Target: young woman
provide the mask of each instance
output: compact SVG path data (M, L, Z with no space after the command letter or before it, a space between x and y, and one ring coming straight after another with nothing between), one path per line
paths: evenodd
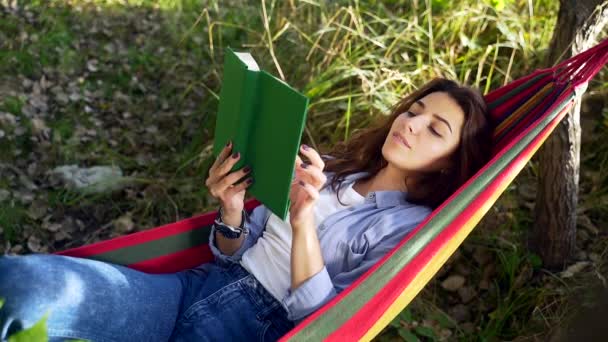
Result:
M249 168L228 172L239 159L239 153L226 146L210 169L206 185L221 204L220 212L210 235L210 246L216 261L174 274L150 275L120 266L96 261L50 255L0 258L0 296L7 299L0 313L0 339L31 325L48 312L48 329L51 339L77 338L102 341L276 340L354 281L378 261L488 160L491 143L491 129L484 100L478 92L444 79L436 79L397 103L389 116L378 125L361 131L323 156L313 149L303 145L300 152L307 162L298 157L295 167L296 173L290 194L291 204L288 222L283 221L260 205L248 216L243 210L245 190L252 183Z

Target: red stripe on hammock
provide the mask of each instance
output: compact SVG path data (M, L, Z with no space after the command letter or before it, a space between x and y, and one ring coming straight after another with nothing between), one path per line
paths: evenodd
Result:
M536 107L525 116L522 120L509 129L512 129L504 135L495 145L492 149L501 150L506 143L514 140L517 141L518 133L524 130L527 126L531 125L531 121L536 119L537 114L544 108L548 108L545 112L549 110L552 106L548 106L549 102L558 103L557 101L562 95L557 96L557 99L551 96L554 94L549 93L543 100L540 104L536 105ZM559 89L563 92L567 92L567 89ZM560 87L559 85L555 85L555 87ZM571 87L569 91L572 91Z
M537 145L542 143L558 124L567 112L569 105L536 137L532 141L504 171L500 173L490 185L483 190L463 212L459 215L403 269L384 286L381 291L370 300L351 318L329 336L327 340L340 341L359 338L364 335L385 312L394 301L401 295L404 290L433 258L442 247L450 242L453 237L478 209L485 204L490 197L496 192L501 184L505 182L507 177L515 170L517 165L524 167L528 160L527 156Z
M517 79L506 85L502 87L487 93L484 97L488 103L493 102L502 97L509 92L527 82L531 79L546 71L544 70L535 70L534 72L521 78Z
M218 212L215 211L190 218L151 229L112 239L56 253L60 255L67 255L77 257L89 257L100 254L156 240L208 226L212 224ZM245 202L245 210L249 211L258 206L260 202L254 199Z
M463 185L456 191L441 205L436 209L407 236L378 262L346 289L304 320L287 334L282 337L281 341L287 340L304 328L310 323L319 318L327 311L343 298L356 288L372 274L402 246L407 243L416 234L436 215L468 186L474 181L475 177L473 177ZM359 331L355 338L359 338L365 334L372 325L360 328L361 322L370 321L374 323L386 309L393 303L395 296L391 296L390 292L396 292L395 287L400 287L394 282L390 282L391 286L391 291L386 291L387 286L369 302L353 317L330 335L338 339L340 338L339 333L343 336L350 330L355 331ZM477 174L481 174L492 165L495 161L501 157L511 148L516 144L516 141L512 141L497 154L483 167L479 170ZM409 265L415 263L415 259L400 272L398 276L408 272L412 279L416 273L411 271ZM521 133L522 137L529 132L533 127L531 126ZM393 298L392 300L378 300L383 296ZM408 285L411 280L406 283L402 283L401 290ZM416 270L419 270L421 266L417 265ZM374 301L373 305L369 304ZM403 282L402 277L400 281Z
M514 111L522 106L522 101L526 99L531 97L532 94L537 92L545 86L550 83L553 78L552 74L547 74L525 90L513 96L497 107L492 111L494 117L499 119L503 118L505 114L511 115ZM511 127L508 129L512 129Z
M212 261L213 257L209 245L205 244L186 249L178 252L133 264L128 265L128 267L148 273L173 273L196 267L204 263Z

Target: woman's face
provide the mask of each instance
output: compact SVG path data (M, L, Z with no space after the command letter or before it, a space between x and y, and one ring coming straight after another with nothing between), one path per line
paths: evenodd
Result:
M382 148L382 154L389 164L408 173L436 171L450 167L450 156L458 147L464 122L464 113L459 104L444 92L434 92L413 103L409 110L398 115L394 122Z

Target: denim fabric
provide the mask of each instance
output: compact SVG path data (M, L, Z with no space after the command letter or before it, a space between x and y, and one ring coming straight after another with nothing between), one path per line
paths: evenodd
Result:
M173 274L151 275L121 266L92 260L53 255L0 256L0 297L7 301L0 310L0 340L5 341L8 336L36 323L44 314L48 313L47 325L50 341L61 341L75 338L96 341L159 341L276 340L291 329L293 325L282 306L245 270L238 264L222 267L212 263L202 265L197 268Z

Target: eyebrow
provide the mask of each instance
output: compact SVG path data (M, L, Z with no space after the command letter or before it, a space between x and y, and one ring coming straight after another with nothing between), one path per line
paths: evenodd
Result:
M433 113L433 117L441 121L447 125L451 133L453 133L450 123L444 118L439 115L435 113ZM421 101L423 100L416 100L415 103L419 105L424 109L426 106L424 102Z

